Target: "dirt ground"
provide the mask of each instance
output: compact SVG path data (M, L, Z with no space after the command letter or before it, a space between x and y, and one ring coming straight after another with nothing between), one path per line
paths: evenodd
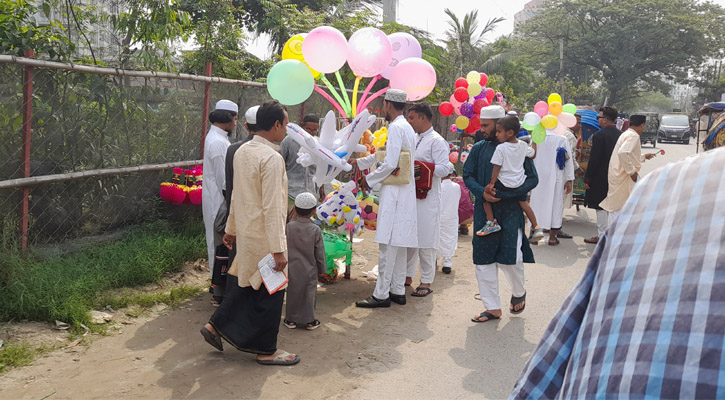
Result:
M482 303L473 297L478 292L471 257L471 236L461 236L452 274L437 273L432 295L424 298L408 297L408 305L373 310L356 308L353 303L370 295L375 284L362 274L377 265L377 249L372 232L365 232L362 243L356 244L352 280L333 283L318 289L317 316L324 325L315 331L280 329L279 347L301 355L302 361L293 367L259 366L252 355L239 352L227 344L224 352L218 352L202 340L199 329L214 311L207 294L202 294L173 310L158 309L149 315L127 320L109 336L99 338L88 346L80 345L51 353L28 367L15 369L0 377L0 398L39 399L52 394L51 399L104 398L127 399L150 398L173 398L216 399L225 398L304 399L308 398L383 399L443 398L450 399L487 398L499 399L507 397L525 364L563 300L581 276L595 246L582 242L596 232L594 212L570 209L565 212L564 227L575 239L564 240L556 247L540 245L533 248L537 263L526 266L527 304L525 312L515 316L506 312L501 320L478 324L469 319L483 310ZM508 304L511 289L500 273L502 305ZM644 172L684 156L651 163Z

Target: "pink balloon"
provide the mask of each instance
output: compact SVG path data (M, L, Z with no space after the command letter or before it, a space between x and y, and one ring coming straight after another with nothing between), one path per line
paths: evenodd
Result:
M392 56L392 47L385 33L375 28L369 27L357 30L350 38L347 45L347 61L350 67L355 74L363 77L373 77L381 73L389 66Z
M542 118L548 114L548 105L545 101L540 101L535 104L534 108L534 112L540 116Z
M418 58L422 57L422 49L417 39L413 36L404 32L398 32L388 35L388 38L392 48L392 56L388 65L388 66L381 74L384 78L389 79L392 75L393 69L402 61L409 58Z
M420 58L409 58L400 62L393 70L390 80L390 87L394 89L399 89L407 92L407 101L415 101L425 98L434 89L436 82L436 72L432 65L426 61Z
M332 73L337 71L344 66L347 59L347 41L344 35L334 27L323 26L314 29L308 33L303 42L302 47L303 56L305 60L309 65L313 69L322 73Z
M451 95L450 99L449 100L451 104L455 107L458 106L459 108L462 103L456 99L454 95Z
M455 124L452 124L449 129L453 133L457 132L457 128L458 129Z
M563 124L559 123L553 130L557 135L562 136L565 134L567 129Z
M558 119L560 123L560 125L563 125L568 128L571 128L575 126L577 121L575 115L570 113L563 112L557 116Z
M454 105L454 113L459 116L463 115L462 114L460 108L462 104L461 102L460 104Z

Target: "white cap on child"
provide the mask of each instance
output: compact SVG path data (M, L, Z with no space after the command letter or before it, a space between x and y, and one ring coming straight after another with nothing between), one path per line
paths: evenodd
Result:
M301 209L311 209L317 207L317 200L313 194L308 192L303 192L296 196L295 201L295 206Z

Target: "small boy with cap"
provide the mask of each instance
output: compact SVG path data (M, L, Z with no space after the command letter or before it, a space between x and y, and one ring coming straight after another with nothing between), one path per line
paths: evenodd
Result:
M316 300L317 281L322 279L321 275L326 274L326 259L321 230L310 218L313 214L317 206L317 199L312 193L304 192L296 196L295 201L296 218L287 223L288 274L289 281L287 290L286 316L283 322L286 327L293 329L299 324L305 324L306 330L314 330L322 324L315 317L314 312Z

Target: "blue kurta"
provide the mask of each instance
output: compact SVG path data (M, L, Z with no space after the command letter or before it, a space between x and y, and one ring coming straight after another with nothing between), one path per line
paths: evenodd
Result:
M526 179L523 185L516 189L497 191L496 197L503 200L492 204L494 216L502 227L501 231L485 236L473 235L473 262L477 265L482 265L496 263L511 265L516 263L516 253L517 235L520 229L522 233L525 225L523 212L516 199L526 194L538 185L538 177L532 160L527 158L524 163ZM474 196L475 200L474 211L474 231L480 230L486 222L485 213L483 207L483 193L485 187L490 181L494 165L490 162L497 144L487 140L482 140L472 147L463 169L464 182ZM524 263L535 263L533 254L527 240L522 240L521 249Z

